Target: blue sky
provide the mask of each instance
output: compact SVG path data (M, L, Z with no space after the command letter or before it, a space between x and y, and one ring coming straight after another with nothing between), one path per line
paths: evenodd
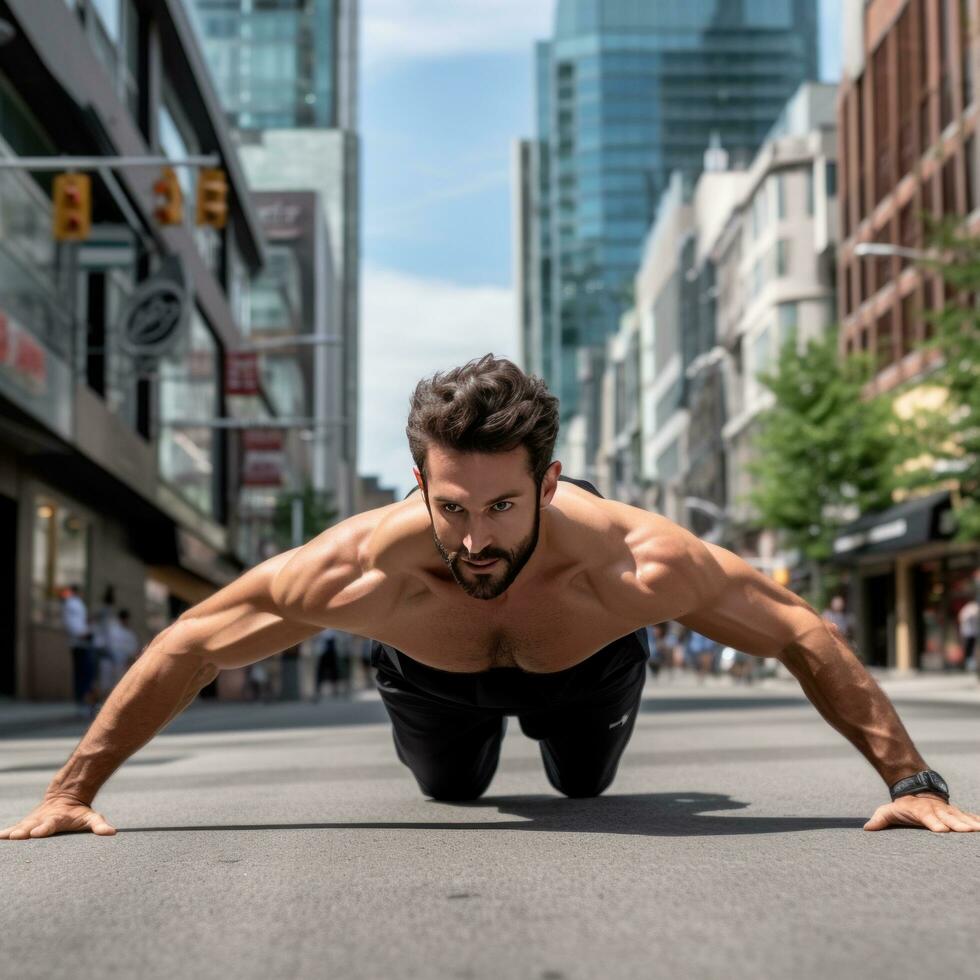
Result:
M553 0L362 0L361 128L363 145L362 209L362 338L360 467L404 494L414 483L403 429L408 397L418 378L489 351L517 359L518 351L512 296L511 152L514 140L532 134L532 52L534 39L549 35ZM820 0L822 78L832 80L839 75L840 0Z

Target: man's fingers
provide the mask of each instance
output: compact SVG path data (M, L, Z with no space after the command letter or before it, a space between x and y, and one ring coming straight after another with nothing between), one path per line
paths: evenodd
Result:
M958 832L971 832L977 829L971 821L967 819L966 815L961 813L957 810L949 809L940 812L941 817L949 828Z
M116 832L115 828L110 825L101 814L93 812L89 819L89 827L95 834L102 835L114 835Z
M29 838L29 828L21 824L19 824L9 829L9 834L7 839L14 840L23 840Z
M867 831L877 831L885 829L891 824L884 812L888 808L884 807L880 807L865 824L863 829Z
M42 822L29 831L30 838L37 838L50 836L55 830L55 822L49 819Z
M922 816L921 821L924 826L931 831L938 833L948 833L950 828L939 816L934 813L927 813Z

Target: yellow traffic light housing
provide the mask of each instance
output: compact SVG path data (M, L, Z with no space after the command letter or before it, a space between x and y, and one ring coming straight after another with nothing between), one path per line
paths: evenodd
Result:
M183 193L174 168L168 166L163 168L161 175L152 187L158 201L154 214L159 223L163 225L182 225L184 220L183 209Z
M87 239L90 233L92 204L91 195L91 178L87 175L79 173L60 173L53 180L53 235L56 241L81 241Z
M218 229L224 228L227 222L228 210L227 198L228 192L228 184L225 172L219 168L201 168L198 177L196 219L197 225L205 225Z

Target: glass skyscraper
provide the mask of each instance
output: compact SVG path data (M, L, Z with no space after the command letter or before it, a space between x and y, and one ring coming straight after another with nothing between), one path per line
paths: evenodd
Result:
M553 38L536 46L536 138L518 156L523 197L520 209L523 275L537 280L519 284L525 367L543 376L561 399L563 421L577 411L579 350L599 347L618 328L620 315L628 304L642 243L673 170L699 173L708 143L719 142L735 160L751 158L784 105L802 81L817 77L817 0L558 0Z
M353 46L353 23L344 8L351 5L343 0L192 0L203 45L223 107L233 127L242 131L287 128L353 128L354 109Z

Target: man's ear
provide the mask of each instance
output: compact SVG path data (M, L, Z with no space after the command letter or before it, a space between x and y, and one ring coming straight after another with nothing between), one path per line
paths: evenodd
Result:
M425 482L423 477L418 467L416 465L413 469L413 473L416 479L419 488L422 494L423 498L427 500Z
M562 465L560 461L556 460L550 464L543 477L541 487L540 506L545 506L550 503L556 491L558 482L558 478L562 470Z

